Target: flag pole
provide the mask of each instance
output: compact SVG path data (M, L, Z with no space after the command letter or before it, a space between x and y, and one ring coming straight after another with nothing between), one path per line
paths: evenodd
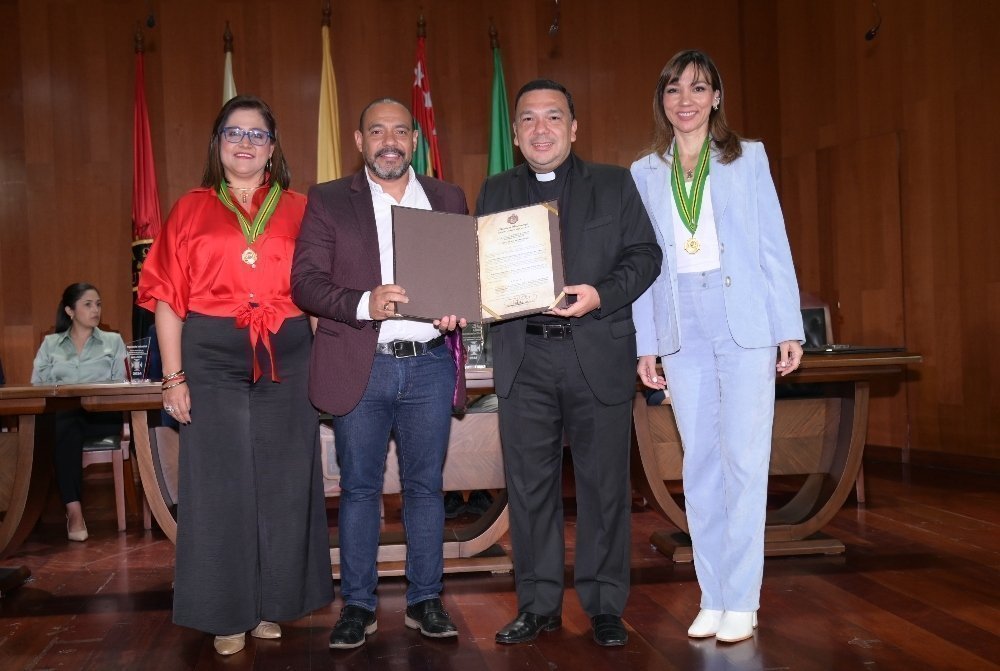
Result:
M233 66L232 61L234 36L230 28L230 23L227 19L223 36L224 44L224 56L225 60L224 65L223 90L223 105L238 94L236 88L233 72Z

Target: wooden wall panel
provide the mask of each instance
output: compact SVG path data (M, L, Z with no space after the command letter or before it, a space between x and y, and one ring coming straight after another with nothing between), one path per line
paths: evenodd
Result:
M899 247L883 264L858 268L853 276L821 260L821 276L800 262L800 278L863 297L868 307L842 309L836 330L843 339L876 342L895 332L903 336L907 347L924 355L924 363L913 371L904 391L908 407L873 407L871 442L979 456L1000 457L1000 392L996 383L1000 353L987 345L999 336L997 313L999 236L993 223L1000 205L993 164L999 148L994 122L1000 112L1000 97L989 83L1000 77L1000 52L993 31L1000 22L998 3L881 0L883 24L876 40L866 42L862 36L875 21L869 3L810 3L782 0L777 3L777 21L782 147L782 194L787 212L808 211L805 218L788 217L794 251L815 243L814 232L799 229L824 224L811 218L813 207L845 232L841 242L887 224L882 207L867 214L844 206L828 212L824 203L856 200L859 184L871 185L866 194L881 193L880 203L891 205L888 191L898 180ZM857 184L830 182L828 174L803 172L800 167L826 151L841 152L884 136L898 137L899 177L871 173L871 164L858 164ZM902 329L893 332L879 318L895 299L885 292L885 272L898 261L902 272Z
M578 152L590 159L627 165L651 138L651 91L664 61L678 49L695 46L714 54L725 79L727 112L734 127L767 143L804 289L850 291L865 308L845 310L838 331L872 341L903 332L908 347L925 355L925 362L909 384L906 414L891 410L872 419L894 445L909 431L914 447L1000 457L996 427L1000 394L991 383L1000 370L996 349L983 346L997 337L998 234L992 224L998 206L992 166L1000 98L991 85L1000 67L993 30L1000 22L1000 3L879 0L884 24L876 41L862 39L874 20L870 3L725 0L680 5L653 0L561 2L560 31L549 35L554 3L547 0L424 0L334 0L332 42L339 87L343 160L348 171L360 166L352 135L360 108L377 95L410 99L417 16L422 6L428 25L428 57L447 179L460 183L472 203L485 172L491 74L488 29L491 16L500 32L509 94L535 75L559 78L574 92L579 117ZM234 70L239 91L260 93L275 107L293 173L293 187L304 192L315 179L321 0L0 0L5 36L0 50L0 120L3 124L0 211L0 353L13 380L25 380L31 364L23 359L50 325L57 294L67 282L88 278L103 290L107 323L127 330L131 300L129 283L133 30L153 9L157 27L146 29L146 86L163 212L201 177L210 124L221 104L222 32L228 19L235 37ZM893 333L881 319L891 307L880 267L865 267L852 278L840 277L814 255L827 224L854 235L887 219L882 214L860 215L846 203L856 195L842 159L884 136L898 142L897 201L904 329ZM857 178L882 203L891 201L892 180Z
M106 323L128 333L131 304L129 256L134 62L133 37L137 21L143 25L147 98L163 215L180 195L200 181L211 123L221 104L224 26L228 19L234 36L234 76L239 92L259 94L274 106L295 189L305 191L315 179L322 0L1 0L0 9L8 37L3 41L0 91L10 103L0 113L10 138L3 143L5 195L0 200L0 317L4 326L0 352L12 381L25 381L31 369L24 352L33 353L43 332L50 328L59 291L69 282L88 279L103 291ZM427 23L429 68L446 178L463 186L472 205L485 174L492 65L488 33L490 16L500 32L509 95L530 78L549 75L568 84L576 99L580 129L577 150L589 159L628 164L649 140L651 129L650 95L665 59L682 46L701 44L734 73L728 90L739 122L740 61L738 0L721 0L693 8L688 25L676 25L664 4L647 0L624 0L612 8L597 0L581 0L561 6L560 31L550 36L553 6L548 0L496 1L337 0L332 3L332 47L340 100L342 157L348 172L362 165L352 137L361 108L373 98L389 95L410 103L417 20L422 7ZM151 29L144 25L151 9L157 24Z
M23 354L19 345L20 337L6 325L30 323L32 315L31 302L20 281L28 274L30 256L26 242L27 221L26 216L27 195L24 135L19 130L24 126L23 107L24 94L20 63L20 34L15 30L9 30L0 43L0 128L6 129L5 137L0 144L0 321L5 327L0 333L0 354L5 360L5 374L11 379L21 379L24 374ZM17 26L19 22L19 9L14 2L0 2L0 25ZM27 365L30 374L30 359Z
M839 342L874 345L905 345L899 197L898 139L894 133L849 143L845 143L785 159L783 175L784 207L801 289L830 305L834 338ZM869 440L879 445L904 445L907 431L905 388L893 383L873 393Z

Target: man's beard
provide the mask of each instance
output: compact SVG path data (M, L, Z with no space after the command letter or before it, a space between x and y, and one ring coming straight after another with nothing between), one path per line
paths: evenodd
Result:
M376 152L370 161L366 159L366 164L377 177L384 180L395 180L400 178L407 173L411 164L411 157L401 150L395 150L387 148L383 148ZM401 162L399 166L393 169L387 170L382 169L376 162L378 158L387 153L398 153L401 157Z

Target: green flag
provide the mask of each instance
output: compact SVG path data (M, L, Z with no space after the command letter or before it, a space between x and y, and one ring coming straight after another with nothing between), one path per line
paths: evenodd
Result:
M418 139L411 163L413 169L416 174L434 176L430 166L429 155L430 157L430 149L422 128L416 118L414 118L414 127L418 134Z
M502 172L513 167L513 148L511 136L511 125L500 49L498 45L493 47L494 71L492 90L491 120L490 129L490 145L488 159L488 176Z

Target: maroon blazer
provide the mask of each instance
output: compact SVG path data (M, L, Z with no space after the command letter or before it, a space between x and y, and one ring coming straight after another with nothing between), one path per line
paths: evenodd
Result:
M291 274L292 299L301 309L319 318L311 355L309 387L310 399L317 408L338 416L345 415L358 404L367 386L375 353L380 321L360 321L355 317L362 294L382 284L377 231L371 193L364 169L352 176L316 185L309 190L307 206L295 250ZM467 198L460 187L433 178L416 175L434 210L468 214Z

